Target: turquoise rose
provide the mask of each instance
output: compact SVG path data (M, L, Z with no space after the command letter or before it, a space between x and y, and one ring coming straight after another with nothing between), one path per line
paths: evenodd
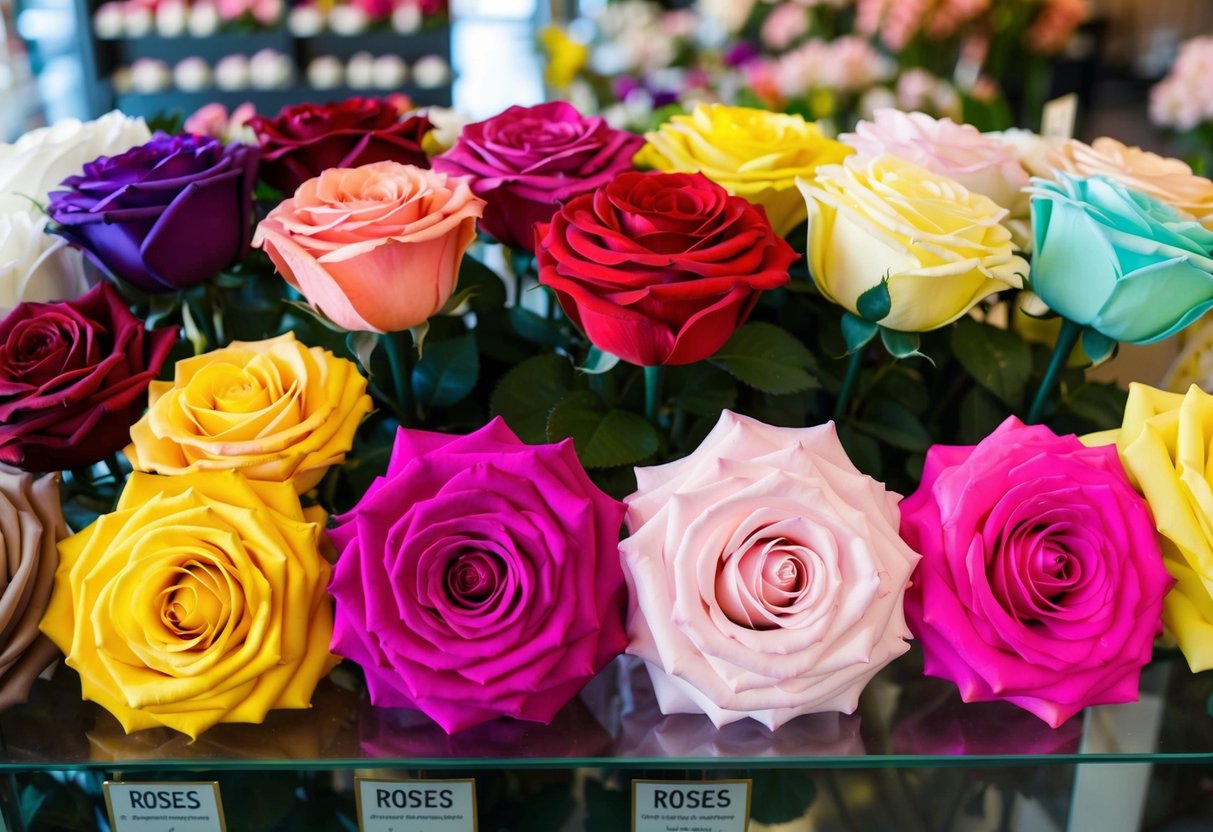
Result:
M1032 267L1032 288L1053 311L1114 341L1143 344L1161 340L1188 326L1213 306L1213 232L1158 201L1102 176L1078 178L1062 173L1056 182L1034 179L1031 208L1035 250Z

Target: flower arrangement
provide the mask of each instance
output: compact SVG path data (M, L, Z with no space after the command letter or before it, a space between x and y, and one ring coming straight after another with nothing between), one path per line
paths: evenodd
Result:
M49 206L43 271L5 276L13 307L0 322L0 535L18 568L0 597L25 611L3 629L0 703L18 702L59 649L89 698L115 714L127 731L165 725L195 737L221 722L258 722L272 709L305 709L318 682L341 660L361 666L373 705L420 710L449 733L505 718L550 722L623 651L642 659L662 713L705 713L716 726L748 718L775 729L805 713L854 711L866 683L906 652L922 649L926 673L952 681L964 701L1004 700L1057 727L1088 705L1132 701L1160 630L1198 671L1211 665L1205 446L1209 394L1096 383L1084 371L1127 344L1172 338L1213 307L1213 185L1177 163L1103 139L1091 145L993 133L918 113L881 112L835 141L801 116L712 103L636 136L562 102L510 109L444 138L428 117L388 102L357 100L242 117L239 130L213 112L192 122L244 139L155 134L117 114L0 149L0 181L27 183L3 205L14 222L29 222L30 201ZM91 289L51 268L78 249L89 259Z

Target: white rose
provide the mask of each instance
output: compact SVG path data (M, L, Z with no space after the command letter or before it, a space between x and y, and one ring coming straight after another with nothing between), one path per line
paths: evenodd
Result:
M84 273L81 253L69 246L63 238L47 234L45 230L49 218L25 212L0 213L0 311L6 311L25 301L41 302L74 298L87 291L88 285Z
M73 119L63 120L52 126L30 131L11 144L0 144L0 212L23 211L35 211L34 204L46 205L48 193L53 190L66 178L80 172L85 164L101 156L113 156L150 140L150 133L144 121L114 111L92 121L83 122Z

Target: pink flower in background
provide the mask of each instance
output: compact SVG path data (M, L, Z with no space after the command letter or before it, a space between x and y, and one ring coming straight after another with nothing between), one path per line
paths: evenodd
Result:
M392 0L351 0L352 4L363 12L370 20L381 20L390 16L394 5Z
M1089 0L1048 0L1027 33L1027 44L1033 51L1044 53L1055 53L1063 49L1076 29L1092 15Z
M939 0L932 11L924 29L930 37L937 39L949 37L975 18L985 12L990 7L990 0Z
M1213 83L1209 83L1213 75L1213 36L1192 38L1181 46L1176 61L1165 79L1153 87L1150 96L1150 118L1153 123L1186 131L1193 129L1203 122L1213 120Z
M784 2L775 7L764 20L760 32L763 43L769 48L776 51L784 51L809 31L809 16L805 8L792 2Z
M1087 705L1136 701L1141 668L1150 660L1154 637L1160 628L1162 600L1172 582L1165 569L1150 510L1128 481L1114 445L1086 447L1073 435L1059 436L1044 426L1026 426L1012 416L976 446L933 446L928 453L920 487L901 503L901 536L923 557L906 598L906 616L925 653L925 674L954 681L965 702L1004 700L1024 708L1055 728Z
M188 133L213 137L227 142L238 141L249 144L256 144L256 137L247 126L247 122L255 115L254 105L249 102L242 103L229 113L224 105L212 102L203 106L184 121L183 130Z
M826 80L827 85L839 92L846 93L861 91L892 76L895 70L893 62L879 52L867 41L859 36L847 35L829 42L829 55Z

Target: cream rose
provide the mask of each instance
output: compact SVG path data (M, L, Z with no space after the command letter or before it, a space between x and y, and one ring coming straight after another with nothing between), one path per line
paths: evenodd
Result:
M192 472L236 469L251 479L292 483L300 494L315 486L329 467L344 460L358 426L372 408L365 381L353 363L319 347L309 347L297 341L292 332L259 342L232 342L229 346L177 363L173 382L151 382L148 411L131 429L131 443L124 451L135 470L178 475Z
M889 312L875 322L889 329L910 332L931 331L954 321L987 296L1010 287L1022 287L1029 268L1026 260L1015 254L1010 231L1002 224L1008 213L986 196L971 192L958 182L888 154L865 161L852 156L841 165L823 166L812 180L797 180L809 211L808 259L814 282L823 295L856 315L861 294L884 283L889 293Z
M1185 162L1128 146L1110 137L1101 137L1089 145L1073 139L1055 148L1048 158L1053 167L1074 175L1084 177L1103 175L1122 183L1125 187L1143 193L1175 208L1213 231L1213 182L1206 178L1197 176Z
M25 212L0 213L0 312L12 309L22 302L42 302L74 299L89 289L84 270L81 252L68 246L66 239L45 233L48 218Z
M627 499L629 536L619 545L630 592L628 652L645 660L663 713L705 712L718 726L750 716L773 729L802 713L855 710L861 689L882 667L908 649L909 632L903 614L903 597L918 556L899 538L899 497L853 467L830 424L800 429L772 427L725 410L715 428L691 455L666 465L637 469L638 491Z
M446 303L455 287L463 254L475 236L476 219L483 214L484 201L473 194L467 180L394 162L378 162L354 168L333 168L302 184L291 198L284 200L259 224L252 244L265 250L284 279L304 295L308 302L345 329L380 332L401 331L423 323Z

